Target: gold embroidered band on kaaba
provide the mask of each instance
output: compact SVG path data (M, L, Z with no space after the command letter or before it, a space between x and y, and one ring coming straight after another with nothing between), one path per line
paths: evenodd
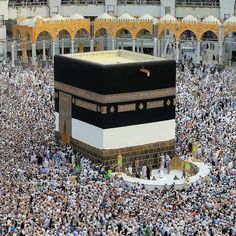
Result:
M121 102L129 102L139 100L143 100L159 98L167 97L171 96L175 96L176 91L175 87L160 89L144 91L115 94L103 95L93 92L79 88L74 87L57 81L55 81L55 89L62 91L66 93L86 99L97 103L104 104L114 103ZM154 105L150 104L150 107Z

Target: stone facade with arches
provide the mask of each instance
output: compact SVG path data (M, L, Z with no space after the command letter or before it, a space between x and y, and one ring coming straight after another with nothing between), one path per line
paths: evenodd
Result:
M52 41L53 46L58 36L62 31L61 35L63 39L65 36L65 32L68 32L71 41L71 45L73 46L73 42L77 33L83 30L90 36L90 19L70 19L56 20L36 18L34 24L30 25L21 25L21 22L13 26L12 30L13 34L13 40L21 39L22 47L22 59L23 63L27 63L27 47L26 49L27 34L29 34L32 45L32 59L34 54L36 54L36 43L39 36L42 32L42 38L45 39L47 33Z
M179 41L182 33L188 30L193 32L196 35L197 41L201 41L202 37L203 34L208 31L211 31L217 35L219 34L219 26L216 24L212 24L208 23L208 24L200 22L194 23L187 23L179 21L178 22L174 22L162 23L158 24L158 29L159 33L158 34L158 38L160 38L162 34L165 30L169 30L173 32L177 41Z
M114 39L118 36L119 32L121 29L125 29L129 31L131 33L132 39L135 39L137 37L138 33L144 29L150 32L154 31L153 30L153 22L149 21L135 21L137 20L132 21L118 20L114 19L116 20L95 20L94 23L94 31L95 33L100 30L99 29L103 28L107 30L111 35L112 38Z
M130 18L124 19L112 17L106 14L106 18L97 18L92 22L88 19L83 18L77 19L64 18L59 16L57 20L49 18L36 17L31 20L21 20L15 25L13 25L13 41L20 40L22 47L22 59L23 63L27 63L27 53L26 42L30 39L32 46L32 57L36 58L35 45L40 34L44 39L46 35L41 32L46 32L50 37L53 48L58 37L63 39L67 34L71 41L71 52L74 53L74 42L76 35L80 35L82 29L86 34L90 41L90 50L102 50L104 49L96 38L108 33L112 41L112 50L116 50L116 40L120 37L122 37L122 32L126 32L132 42L132 50L135 51L136 43L136 39L140 38L146 32L148 32L150 37L153 41L153 54L157 56L161 56L160 51L160 40L167 31L171 31L175 39L176 57L176 61L179 62L179 43L182 39L182 35L187 31L191 31L194 36L194 39L197 43L197 51L198 57L197 62L200 62L200 50L203 37L206 32L212 32L219 43L219 62L223 63L223 46L225 38L230 32L236 32L236 17L232 17L224 22L221 22L213 16L208 17L202 21L199 21L195 18L191 16L187 16L186 19L178 20L172 16L168 15L165 16L160 19L156 19L152 17L148 18L146 13L145 19L134 18L130 16ZM83 45L81 41L79 41L79 51L83 52ZM14 44L13 42L12 50L14 50Z

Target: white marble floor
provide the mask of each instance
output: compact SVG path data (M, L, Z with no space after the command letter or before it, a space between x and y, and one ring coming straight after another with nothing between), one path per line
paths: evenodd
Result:
M122 173L121 177L127 182L134 183L139 183L144 185L149 188L155 188L155 187L159 188L163 188L164 185L167 185L169 188L174 182L177 189L179 186L179 188L183 186L186 182L182 177L182 171L174 170L170 171L169 175L168 173L167 175L167 170L164 171L164 174L162 178L160 176L157 169L153 169L155 170L152 170L152 175L151 180L144 179L132 177ZM199 172L195 175L190 177L189 179L189 183L193 183L200 179L202 177L209 175L210 171L210 166L202 162L191 162L193 163L199 167ZM180 179L174 180L175 175L176 176ZM152 180L153 176L155 176L156 180Z

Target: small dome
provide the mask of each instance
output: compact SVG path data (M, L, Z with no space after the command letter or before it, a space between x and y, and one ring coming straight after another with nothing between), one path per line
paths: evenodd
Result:
M195 17L191 15L189 15L185 16L182 20L182 22L190 23L194 22L198 22L197 18L195 18Z
M37 20L39 19L43 19L44 18L40 16L36 16L31 19L30 20L28 23L28 27L34 27Z
M236 17L235 16L231 16L231 17L226 20L225 20L224 24L236 24Z
M140 19L138 20L144 20L153 21L155 18L152 16L146 13L138 18Z
M19 16L19 14L16 18L17 24L18 24L24 20L25 18L23 16Z
M44 18L40 16L36 16L32 18L25 19L18 24L21 25L30 27L34 27L37 20L38 19L44 19Z
M166 15L162 17L161 16L160 22L177 22L177 19L173 16L169 14Z
M160 21L156 18L154 18L153 21L154 24L156 24Z
M113 19L117 19L115 17L110 15L106 13L104 13L100 15L95 19L101 20L105 20L110 19L108 20Z
M211 15L207 17L203 20L203 22L208 23L216 24L221 25L221 22L219 21L220 20L215 17Z
M137 19L133 17L127 13L126 13L122 14L122 15L118 17L118 19L125 20L133 20Z
M25 26L29 26L28 25L31 20L32 19L25 19L18 24L20 25Z
M33 18L38 19L42 19L44 18L38 15Z
M50 19L55 20L63 20L64 18L64 17L58 14L54 16Z
M73 14L75 15L70 16L70 19L84 19L84 17L78 13Z

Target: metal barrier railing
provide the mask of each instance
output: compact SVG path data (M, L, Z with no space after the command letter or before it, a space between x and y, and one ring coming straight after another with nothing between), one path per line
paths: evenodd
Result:
M8 7L19 7L23 6L27 7L36 6L42 6L47 5L47 1L46 0L42 0L40 1L9 1Z
M176 6L183 7L220 7L220 4L219 0L214 0L216 1L212 0L176 0Z
M116 4L121 5L131 4L136 5L161 5L161 1L159 0L118 0L118 3Z
M103 0L62 0L61 3L63 5L92 5L90 4L99 5L105 5L105 1Z

